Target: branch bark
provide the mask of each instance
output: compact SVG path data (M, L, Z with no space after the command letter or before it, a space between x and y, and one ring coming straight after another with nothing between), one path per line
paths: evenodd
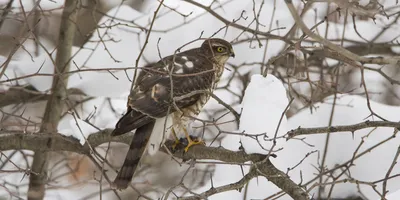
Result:
M249 162L254 163L250 172L245 175L242 179L235 183L212 188L196 196L182 197L183 200L194 199L199 199L213 195L221 192L240 189L249 181L253 178L259 176L263 176L280 188L294 199L309 199L305 191L271 163L266 157L266 155L258 154L247 154L242 151L232 151L221 148L208 147L199 145L191 148L186 153L182 150L175 151L173 155L178 158L185 160L197 159L218 160L225 163L238 164ZM67 151L79 153L85 155L91 155L91 149L109 141L116 142L120 142L128 144L132 137L132 133L127 134L117 137L110 137L111 129L105 129L105 130L92 134L88 137L87 142L82 146L76 138L71 137L67 137L57 133L38 133L32 134L19 131L0 131L0 151L23 149L40 152L57 151ZM400 126L399 122L377 121L367 121L358 124L343 126L308 128L299 128L288 132L288 135L297 136L295 135L314 134L330 132L356 131L364 128L379 127L392 127L396 128ZM171 149L174 141L167 141L165 145Z
M15 86L11 87L6 91L2 92L0 92L0 108L10 105L24 103L32 103L40 101L48 100L48 99L51 95L43 92L37 91L33 86L29 85L23 87L19 86ZM66 91L68 96L73 95L82 95L87 96L80 89L74 88L70 88Z
M396 65L400 64L400 57L398 56L384 57L365 57L355 54L348 50L333 43L328 40L325 39L319 35L313 32L307 27L298 14L297 10L296 9L293 4L292 0L285 0L285 2L297 26L306 34L311 38L325 46L334 51L338 54L342 55L347 59L351 61L356 61L361 63L376 64L384 65L385 64L391 64Z
M46 100L49 95L40 92L34 89L33 87L29 86L21 87L15 86L4 92L0 92L0 107L4 107L9 105L23 103L30 102L34 102L42 100Z
M192 200L205 199L214 194L232 190L239 190L253 178L260 176L264 176L266 178L294 199L299 200L310 200L309 196L305 190L295 183L283 172L278 169L271 163L269 159L266 159L266 155L260 154L247 154L242 151L237 152L219 148L196 145L190 148L188 152L184 153L184 150L180 150L174 153L174 156L184 159L208 159L219 160L228 163L242 163L250 161L254 164L251 169L242 179L235 183L230 184L214 188L214 186L207 191L195 196L179 198L181 200ZM172 147L172 140L170 144L166 143L168 147Z
M233 23L233 22L228 20L224 18L216 12L210 7L202 4L197 1L191 0L182 0L184 1L191 4L203 9L213 16L219 20L223 23L232 27L234 27L240 30L251 33L255 35L261 35L267 37L268 39L272 39L281 40L289 44L292 44L292 41L291 41L285 37L277 35L272 34L268 32L264 32L257 30L252 29L248 27L243 26L237 23Z
M60 75L69 70L69 63L71 56L71 50L76 29L76 22L78 14L78 10L79 0L69 0L65 2L61 23L59 35L59 40L56 58L55 74L59 74L59 76L54 76L52 88L52 93L47 103L44 115L40 129L40 132L48 132L46 133L56 132L59 121L60 120L67 94L66 84L69 76ZM35 151L35 152L31 169L34 173L31 174L29 182L28 196L28 200L40 200L44 198L45 192L45 185L47 181L48 153L40 150ZM51 137L47 142L47 146L55 146Z
M297 200L305 200L309 199L307 193L299 186L295 183L283 172L278 169L262 154L248 154L243 151L231 151L223 148L211 147L197 145L190 148L188 153L181 149L174 152L172 156L185 160L198 159L196 160L207 159L223 161L224 163L241 164L247 162L255 163L249 173L241 180L235 183L210 189L199 196L185 197L180 199L201 199L201 197L207 197L221 192L239 189L254 177L263 176L279 187L293 198ZM92 154L91 149L99 145L110 141L117 142L122 142L128 144L133 134L126 134L116 137L110 137L111 129L105 129L105 130L92 134L88 137L87 142L82 146L76 138L64 136L55 132L51 133L38 133L32 134L19 131L4 131L0 132L0 151L19 149L25 149L39 152L60 151L68 151L88 155ZM166 145L171 151L174 141L167 141Z
M292 138L296 136L303 135L317 134L324 133L345 132L355 132L355 131L367 128L380 127L392 127L398 129L400 128L400 122L382 121L367 121L356 124L350 125L348 125L335 126L308 128L299 128L292 130L290 130L287 134L289 138Z

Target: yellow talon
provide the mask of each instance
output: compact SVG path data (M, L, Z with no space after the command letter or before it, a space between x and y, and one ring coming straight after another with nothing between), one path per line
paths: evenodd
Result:
M200 139L201 138L197 138L193 140L191 139L189 140L187 145L184 150L186 151L184 152L187 152L191 146L196 145L200 145L198 144L205 145L205 142Z
M178 139L176 142L175 140L175 142L172 146L172 150L176 151L175 150L176 148L180 143Z
M188 141L188 143L184 150L186 152L188 151L191 146L196 145L200 145L198 144L205 145L205 142L200 139L202 138L195 138L193 141L192 139L185 128L183 129L186 137Z
M172 132L171 130L173 136L174 136L175 141L173 145L172 144L172 149L175 150L177 146L181 143L176 134L175 130L172 128Z

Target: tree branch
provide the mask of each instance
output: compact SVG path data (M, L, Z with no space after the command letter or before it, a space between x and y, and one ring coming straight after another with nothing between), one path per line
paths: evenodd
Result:
M16 104L30 102L34 102L47 99L49 95L47 94L42 93L36 90L31 86L27 86L23 87L19 86L13 86L15 87L11 87L8 91L0 92L0 107L4 107L12 104Z
M27 103L32 103L34 102L48 100L48 99L51 95L48 94L43 92L38 91L30 85L26 85L28 86L16 86L10 87L7 91L1 92L0 93L0 108L3 107L14 104ZM67 96L74 95L86 95L80 89L74 88L69 88L67 91Z
M125 134L121 136L117 137L111 137L110 134L112 130L110 129L106 129L91 135L88 138L89 143L90 144L86 143L82 146L79 141L79 140L73 137L69 137L62 135L58 133L26 133L19 131L0 131L0 151L16 149L38 151L46 152L55 151L66 151L75 152L81 154L88 155L92 152L90 152L89 144L94 148L106 142L112 141L115 142L122 142L127 144L132 136L132 134Z
M367 128L376 127L392 127L398 129L400 128L400 122L382 121L366 121L356 124L352 125L334 126L326 127L304 128L299 128L292 130L290 130L287 134L289 138L292 138L296 136L303 135L318 134L322 133L347 132L355 132L355 131Z
M278 169L262 154L248 154L243 151L232 151L219 147L209 147L201 145L195 145L189 149L189 151L185 153L183 149L178 150L173 153L173 156L185 160L198 159L196 160L205 159L218 160L226 163L241 164L249 161L253 163L252 169L243 179L238 182L223 186L211 189L201 194L203 196L209 196L226 191L239 189L254 177L261 176L265 177L295 199L302 200L309 199L305 191L295 183L284 173ZM122 142L128 144L133 134L127 134L117 137L110 137L111 129L105 129L105 130L92 134L88 137L87 142L82 146L76 138L71 137L67 137L57 133L26 133L19 131L4 131L0 132L0 151L19 149L25 149L39 152L58 151L68 151L86 155L90 155L92 153L89 146L94 147L110 141L117 142ZM166 145L170 150L175 141L167 141ZM202 199L197 196L195 197L186 197L181 199Z
M71 58L71 50L76 29L76 23L78 14L79 0L70 0L65 1L60 28L59 37L59 41L57 51L55 67L55 74L61 74L69 70L69 62ZM40 132L55 132L61 117L64 105L64 102L67 98L67 88L66 84L68 80L68 76L59 75L53 77L52 93L47 103L40 130ZM41 151L35 151L31 167L32 173L29 180L28 200L43 200L45 193L45 186L47 179L48 153ZM50 147L54 145L50 137L46 145Z
M190 200L207 199L207 197L211 196L214 194L232 190L239 190L239 191L252 179L258 176L259 175L256 170L252 170L248 173L241 179L235 183L229 184L214 188L214 187L211 188L205 192L202 193L197 196L193 196L187 197L177 198L180 200Z
M319 35L311 31L305 24L297 13L297 11L293 4L292 0L285 0L285 2L296 24L303 32L316 41L324 45L324 46L329 48L337 53L342 55L347 59L353 61L357 61L361 63L378 64L384 65L385 64L391 64L398 65L400 62L400 57L396 56L386 57L365 57L355 54L348 50L333 43L328 40L325 39Z
M214 188L213 187L197 196L195 196L180 198L182 200L186 200L205 199L214 194L232 190L239 190L254 177L263 176L266 178L294 199L299 200L306 200L310 199L305 190L295 183L283 172L278 169L271 163L269 159L266 159L266 155L260 154L247 154L243 151L232 151L221 148L201 146L202 145L197 145L190 148L188 152L184 153L184 150L180 150L174 153L174 156L184 159L208 159L219 160L228 163L242 163L250 161L254 164L249 172L240 180L238 182ZM174 143L171 141L170 145L167 141L166 145L169 147Z
M234 27L243 31L251 33L255 35L261 35L267 37L268 39L272 39L281 40L289 44L292 44L292 41L282 36L272 34L268 32L264 32L257 30L252 29L248 27L246 27L236 23L234 23L224 18L212 9L209 7L197 2L198 1L190 0L183 0L186 2L196 6L203 9L216 18L225 24L229 26Z

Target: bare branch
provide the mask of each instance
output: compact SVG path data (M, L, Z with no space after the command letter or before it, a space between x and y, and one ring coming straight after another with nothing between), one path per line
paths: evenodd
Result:
M78 9L80 2L79 0L71 0L65 2L61 23L57 55L56 56L56 61L55 74L61 73L69 71L69 62L71 58L71 50L76 29L76 22L78 14ZM67 90L66 84L68 80L68 76L58 76L53 79L52 93L47 103L44 115L40 129L41 132L53 132L56 130L63 111L64 102L67 98ZM44 198L45 192L45 186L47 179L48 153L40 151L36 151L33 160L31 168L34 173L29 178L28 200L40 200ZM49 141L48 145L52 145L51 141Z
M400 128L400 122L382 121L366 121L357 124L351 125L333 126L327 127L305 128L298 128L287 132L288 137L291 138L301 135L306 135L317 134L325 133L346 132L355 132L355 131L367 128L378 127L392 127L398 129Z
M344 48L340 47L325 39L310 30L305 24L297 13L297 11L294 6L291 0L284 0L287 5L291 13L293 18L298 26L300 27L302 31L315 40L327 47L333 50L337 53L342 55L348 59L353 61L357 61L362 63L379 64L399 64L400 62L400 57L363 57L353 53L349 51Z
M218 193L239 188L254 177L260 176L264 176L291 196L296 199L301 200L309 199L305 191L296 184L283 172L277 169L269 160L265 160L266 155L258 154L248 154L243 151L231 151L223 148L213 147L208 147L201 145L196 145L191 148L185 154L184 149L175 151L173 155L184 160L198 159L208 159L217 160L229 163L244 163L250 161L256 164L246 177L240 181L229 186L222 186L205 192L203 196L209 196ZM72 137L68 137L55 133L34 133L34 134L12 131L0 133L0 150L23 149L38 151L69 151L87 155L91 153L89 146L94 147L110 141L121 142L128 144L131 134L127 134L117 137L110 137L111 130L107 129L90 135L87 140L90 144L81 145L78 140ZM171 151L174 141L167 141L166 145ZM198 199L196 196L194 199Z

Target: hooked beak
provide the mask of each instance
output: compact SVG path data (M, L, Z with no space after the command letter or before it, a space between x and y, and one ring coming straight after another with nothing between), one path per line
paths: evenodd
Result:
M232 48L231 51L230 56L234 58L235 56L235 54Z

